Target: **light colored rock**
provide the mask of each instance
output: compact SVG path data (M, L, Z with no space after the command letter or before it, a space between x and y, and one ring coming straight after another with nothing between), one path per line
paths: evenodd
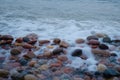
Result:
M98 64L97 69L99 72L103 72L107 69L106 65L102 64Z
M38 69L41 70L46 70L50 67L46 64L41 65Z
M37 78L35 76L31 74L27 74L24 78L26 80L37 80Z

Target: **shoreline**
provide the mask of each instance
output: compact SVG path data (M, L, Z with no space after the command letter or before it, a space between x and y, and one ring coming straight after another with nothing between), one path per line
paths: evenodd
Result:
M0 48L1 46L0 62L1 66L0 67L0 78L4 80L30 80L28 79L35 80L85 80L109 80L107 79L113 80L113 78L120 79L120 52L119 54L120 48L120 36L115 37L114 40L108 35L101 33L95 33L94 35L86 36L86 39L79 38L75 40L75 44L71 44L68 42L59 38L50 39L44 40L39 40L37 34L32 33L23 37L13 38L13 36L9 35L1 35L0 38Z

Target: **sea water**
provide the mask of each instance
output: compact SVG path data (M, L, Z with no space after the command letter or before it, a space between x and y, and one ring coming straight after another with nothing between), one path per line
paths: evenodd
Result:
M74 43L75 39L80 38L84 38L84 39L89 35L96 33L104 33L109 35L110 36L119 36L120 34L120 0L0 0L0 34L8 34L12 35L16 38L17 37L24 36L30 33L34 33L38 34L40 40L41 39L47 39L60 38L69 42L70 43ZM92 56L90 51L89 48L87 48L82 50L89 51L86 53L91 56L88 61L92 61L93 63L97 63L94 60L93 56ZM91 66L88 67L94 67L94 64ZM75 62L74 60L73 64Z

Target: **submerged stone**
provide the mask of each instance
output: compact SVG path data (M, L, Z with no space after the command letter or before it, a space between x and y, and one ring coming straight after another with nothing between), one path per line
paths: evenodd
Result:
M82 50L81 49L77 49L72 52L72 56L76 57L80 57L82 54Z
M104 37L102 41L107 43L111 43L111 38L109 37Z

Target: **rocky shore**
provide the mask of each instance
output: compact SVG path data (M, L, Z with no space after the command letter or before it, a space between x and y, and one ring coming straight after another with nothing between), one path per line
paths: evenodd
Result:
M19 37L15 38L11 35L0 35L0 80L120 80L120 36L118 36L110 37L109 35L101 33L96 33L93 35L87 36L85 40L79 36L77 37L79 38L74 41L74 44L70 43L69 42L59 38L57 38L46 40L42 40L38 39L38 35L33 33L32 33L23 37Z

